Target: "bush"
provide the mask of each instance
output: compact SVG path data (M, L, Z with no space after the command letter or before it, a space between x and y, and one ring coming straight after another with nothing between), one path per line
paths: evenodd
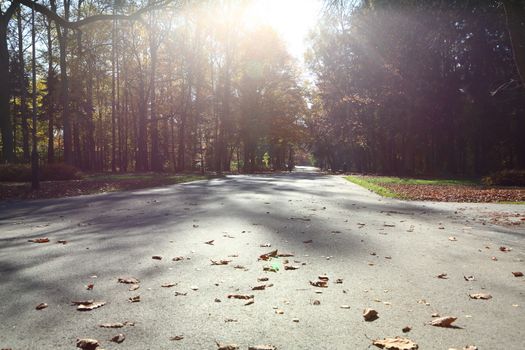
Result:
M505 186L525 186L525 170L504 170L499 172L498 172L491 175L482 179L482 183L486 185Z
M54 181L65 180L80 179L82 176L81 172L76 168L62 163L57 163L55 164L47 164L40 167L39 172L39 177L41 181ZM0 181L13 182L27 182L31 181L31 166L27 164L9 164L5 165L0 165Z

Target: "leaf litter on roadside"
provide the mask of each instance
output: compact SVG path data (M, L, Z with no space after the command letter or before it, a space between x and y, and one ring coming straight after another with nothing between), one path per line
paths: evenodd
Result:
M32 239L28 240L28 242L37 243L46 243L50 242L49 238L45 237L46 238L40 238Z
M373 340L372 344L382 349L393 350L414 350L418 349L418 344L407 338L396 337L394 338L389 338L379 339Z
M443 316L445 317L435 318L437 319L431 321L429 324L433 326L448 328L453 328L455 327L451 324L454 323L457 319L457 317L449 316Z
M137 279L133 277L122 277L117 279L119 283L128 284L137 284L141 282Z
M120 333L116 335L111 338L111 341L119 344L122 343L125 339L125 335L121 333Z
M492 296L490 294L486 293L473 293L468 296L472 299L478 299L487 300L492 298Z
M46 303L42 303L38 304L35 308L36 310L40 310L44 309L48 307L48 304Z
M80 348L84 350L96 350L99 346L100 345L98 341L99 340L87 338L82 338L84 339L77 339L76 346L78 348Z

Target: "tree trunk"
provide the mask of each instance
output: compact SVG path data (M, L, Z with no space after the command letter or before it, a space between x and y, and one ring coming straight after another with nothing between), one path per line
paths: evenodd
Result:
M0 84L0 131L2 139L2 160L9 162L14 162L13 141L13 134L12 123L10 113L10 105L9 101L11 94L10 85L4 82L5 83ZM9 75L9 55L7 41L7 31L8 23L14 13L16 6L13 1L5 13L0 13L0 76L6 79Z
M23 52L23 41L22 18L22 14L19 6L17 16L18 44L19 74L20 103L21 105L20 110L21 116L22 138L23 162L28 162L30 157L29 150L29 135L28 120L27 97L27 86L25 76L25 61ZM16 129L16 123L15 126Z

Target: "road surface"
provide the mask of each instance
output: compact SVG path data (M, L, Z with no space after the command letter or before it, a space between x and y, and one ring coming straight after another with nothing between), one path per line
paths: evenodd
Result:
M25 349L74 349L77 338L96 338L104 349L217 349L216 342L238 344L241 349L268 343L279 349L367 349L373 339L398 336L410 337L422 349L461 349L468 344L483 349L522 349L525 341L525 277L514 277L512 272L525 271L525 223L520 225L525 206L512 205L406 202L380 197L337 176L322 175L301 167L299 173L271 175L241 175L152 189L60 199L0 203L0 348ZM457 317L456 328L441 328L428 325L434 314ZM91 299L107 303L93 311L77 311L70 301ZM259 256L275 249L295 255L258 262ZM129 291L129 285L116 282L121 276L138 278L140 289ZM372 322L363 321L363 308L377 309L380 318ZM244 305L247 300L227 299L231 294L254 294L254 304ZM99 328L99 323L134 322L119 329ZM327 289L311 286L320 275L329 277ZM491 300L469 299L472 293L489 293ZM120 332L127 338L119 345L108 340ZM228 265L212 266L210 260L231 260ZM49 238L50 243L28 243L28 239ZM250 290L262 284L274 284L264 290ZM262 271L265 265L280 269L276 272ZM139 295L141 302L129 303L128 298ZM41 302L49 305L43 310L34 309ZM160 287L167 282L178 283L170 288ZM412 328L409 333L401 332L406 325ZM293 264L298 270L284 270ZM499 247L513 249L504 253ZM169 340L180 335L182 340Z

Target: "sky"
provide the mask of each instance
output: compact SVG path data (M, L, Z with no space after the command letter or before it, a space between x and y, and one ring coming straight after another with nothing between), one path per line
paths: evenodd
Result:
M303 63L303 55L307 47L305 41L309 32L316 24L321 12L322 6L321 0L253 0L252 4L247 10L246 16L255 23L267 24L273 27L281 36L286 43L291 54L298 59L301 64Z

